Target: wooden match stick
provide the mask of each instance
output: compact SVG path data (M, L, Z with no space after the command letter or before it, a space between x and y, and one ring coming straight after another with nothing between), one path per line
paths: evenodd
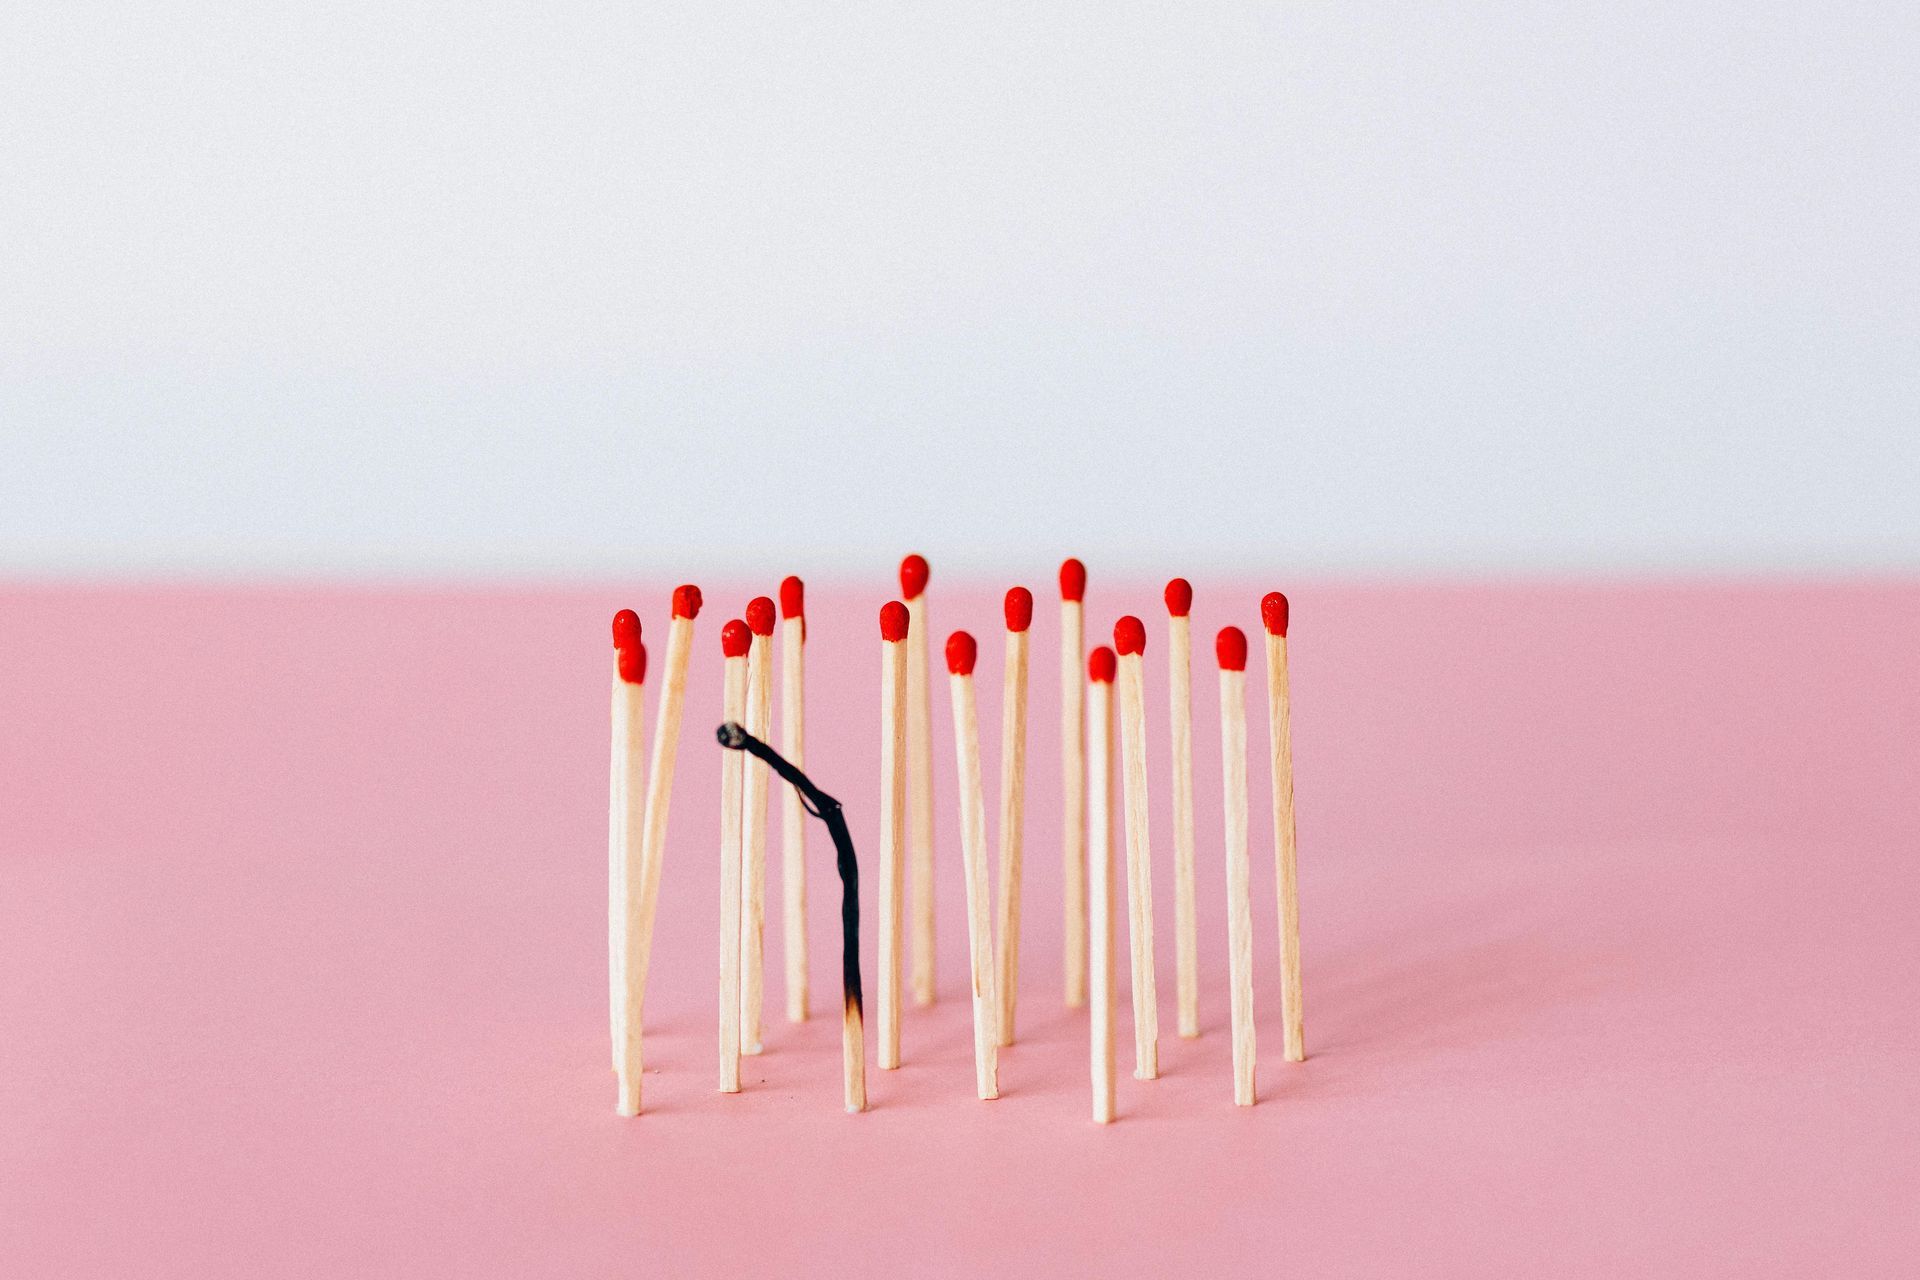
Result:
M627 1044L620 1086L619 1113L626 1116L638 1115L641 1107L643 1010L664 855L670 799L695 620L703 604L700 589L688 583L674 590L665 660L666 673L657 708L657 720L646 786L642 889L637 900L628 893L629 917L625 963L628 1007Z
M790 786L781 790L783 877L783 932L786 1008L789 1022L804 1022L809 1016L806 932L805 813L799 792ZM805 645L804 586L797 576L787 576L780 585L781 627L781 753L798 768L804 769L804 649Z
M1117 670L1114 651L1102 645L1090 654L1087 671L1088 744L1088 803L1087 820L1089 954L1087 967L1091 975L1090 1028L1093 1120L1110 1124L1115 1117L1115 1042L1113 1026L1115 997L1112 903L1112 688Z
M902 598L909 613L909 645L907 657L908 791L910 809L908 885L912 937L911 988L916 1005L932 1005L937 991L935 964L935 901L933 867L934 811L930 718L930 681L927 652L929 630L925 594L930 572L926 560L917 554L904 557L899 570Z
M889 1071L900 1066L900 986L902 975L901 929L903 924L902 861L906 831L906 712L905 691L910 620L906 607L896 600L883 606L879 616L882 644L881 667L881 795L879 951L879 1028L878 1067Z
M1255 1104L1255 1034L1252 975L1252 930L1249 875L1245 692L1246 636L1239 628L1230 626L1217 632L1216 647L1219 675L1230 978L1230 1002L1235 1105L1250 1106Z
M1079 559L1069 558L1060 565L1061 621L1061 715L1064 996L1066 1006L1076 1009L1085 1003L1087 978L1086 785L1086 749L1083 618L1086 571Z
M997 1098L997 1009L986 844L984 796L981 779L978 719L973 679L978 646L967 632L952 632L944 649L949 672L961 806L962 848L966 885L973 1008L977 1088L980 1099Z
M1003 607L1007 629L1003 679L1000 807L999 917L995 941L997 946L998 1044L1012 1046L1018 978L1024 810L1028 655L1028 631L1032 621L1033 597L1026 588L1016 586L1006 593Z
M762 1052L761 1026L764 1002L764 928L769 771L765 763L756 759L745 762L743 801L745 836L743 850L741 1053L755 1056ZM744 616L751 634L748 656L747 704L745 726L747 731L763 741L769 738L772 712L772 636L775 625L775 605L769 597L756 597L748 603Z
M1197 940L1191 728L1190 615L1193 590L1185 578L1174 578L1165 587L1164 598L1169 615L1170 712L1173 780L1172 793L1174 825L1177 1005L1177 1030L1183 1039L1199 1036Z
M743 798L744 758L731 751L723 757L721 791L720 893L719 1086L721 1092L738 1092L741 1018ZM738 723L743 719L747 702L748 660L752 634L744 621L734 619L723 626L721 636L724 658L723 722Z
M628 922L644 882L645 757L644 752L644 684L647 660L639 619L632 610L621 610L613 617L612 630L616 658L611 691L610 842L609 876L609 994L612 1066L618 1073L626 1045L629 1009L625 979Z
M1293 1062L1304 1061L1303 988L1300 951L1296 845L1290 727L1290 699L1287 640L1290 608L1287 598L1277 591L1265 595L1260 605L1266 636L1269 723L1272 754L1272 793L1282 974L1284 1057Z
M1157 1078L1157 999L1154 956L1146 760L1143 657L1146 633L1141 620L1128 614L1116 623L1114 633L1117 656L1122 748L1122 792L1124 801L1133 1015L1136 1058L1135 1078L1145 1080Z

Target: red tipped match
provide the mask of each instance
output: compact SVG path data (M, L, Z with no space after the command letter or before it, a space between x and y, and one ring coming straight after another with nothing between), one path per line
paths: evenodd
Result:
M620 677L624 682L637 685L644 684L647 666L647 651L645 646L637 642L630 647L618 650L618 666Z
M642 630L640 621L636 613L629 609L622 609L615 614L612 621L612 635L614 647L618 649L629 647L640 642Z
M1004 613L1008 630L1016 632L1024 632L1030 627L1033 609L1033 598L1030 591L1023 587L1016 586L1007 591L1004 601Z
M633 610L621 610L614 617L612 623L613 642L617 653L617 667L620 678L625 682L637 684L645 683L646 653L641 641L641 624Z
M1174 578L1167 583L1164 592L1164 600L1170 616L1183 617L1190 615L1193 593L1190 583L1185 578Z
M972 674L977 656L977 646L973 637L965 631L956 631L949 636L945 648L945 656L950 673L964 676Z
M804 586L802 580L796 576L787 576L781 583L779 589L780 608L782 616L789 619L804 617Z
M1247 640L1243 631L1232 625L1219 630L1216 639L1216 654L1219 666L1222 670L1235 671L1245 671L1247 657Z
M751 633L746 623L738 618L725 623L721 631L721 643L724 656L728 658L744 657L748 652L751 640Z
M698 587L688 584L676 588L672 597L672 617L691 620L697 618L703 603L702 595Z
M1144 625L1140 619L1128 614L1117 621L1114 628L1114 646L1120 656L1138 655L1144 652L1146 639Z
M909 615L905 605L897 601L891 601L881 607L879 614L880 627L883 640L890 642L897 642L905 640L909 631Z
M930 571L927 561L919 554L911 554L904 558L900 565L899 576L903 598L907 600L915 599L923 593L929 580Z
M1261 600L1261 613L1264 626L1270 634L1280 637L1285 637L1288 631L1290 607L1286 596L1279 592L1270 592Z
M1114 681L1117 670L1117 660L1113 650L1105 646L1099 646L1090 653L1088 663L1088 675L1092 682L1110 684Z
M763 596L755 598L748 603L745 612L745 618L748 626L753 633L760 636L771 636L775 627L775 606L771 599Z
M1059 583L1061 596L1064 601L1083 602L1086 584L1086 569L1082 562L1075 558L1068 558L1062 562L1059 571Z

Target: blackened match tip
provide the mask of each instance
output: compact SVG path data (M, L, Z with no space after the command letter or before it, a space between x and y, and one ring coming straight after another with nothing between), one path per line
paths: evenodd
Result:
M716 731L716 738L720 745L726 748L736 750L744 749L746 735L742 726L736 722L728 721L721 724Z

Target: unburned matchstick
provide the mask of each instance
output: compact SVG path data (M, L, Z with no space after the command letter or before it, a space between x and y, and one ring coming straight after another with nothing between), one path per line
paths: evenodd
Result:
M730 753L723 759L721 787L720 890L719 1087L722 1092L739 1092L742 935L741 931L744 757ZM724 658L723 721L736 724L743 719L747 700L748 662L751 634L745 622L737 619L727 622L720 632Z
M981 779L978 718L973 678L978 646L965 631L956 631L949 638L944 651L949 671L961 810L962 850L966 885L977 1091L981 1099L997 1098L997 1008L986 846L984 796Z
M1083 672L1085 567L1077 558L1068 558L1059 566L1060 628L1063 901L1064 907L1064 1001L1069 1008L1079 1008L1086 999L1087 925L1086 852L1086 736L1085 717L1086 695Z
M937 990L935 963L935 901L933 867L934 814L930 716L930 680L927 652L929 631L925 593L930 571L926 560L917 554L904 557L899 572L902 597L909 614L908 699L909 890L912 941L911 984L915 1002L924 1006L934 1002Z
M1296 846L1290 728L1290 697L1287 641L1290 607L1283 593L1271 592L1261 600L1261 613L1266 636L1269 723L1272 758L1272 796L1281 951L1284 1045L1284 1058L1295 1062L1304 1061L1303 983L1301 969Z
M1113 1025L1115 994L1112 907L1112 689L1117 668L1114 651L1101 645L1090 654L1087 670L1087 750L1088 804L1086 830L1088 874L1087 912L1089 945L1087 969L1091 976L1090 1036L1093 1120L1105 1124L1115 1119L1115 1047Z
M1192 782L1190 632L1192 588L1184 578L1174 578L1165 586L1164 599L1169 615L1169 655L1173 825L1175 873L1175 918L1178 1034L1185 1039L1199 1036L1197 932L1194 872L1194 828Z
M1230 1001L1234 1098L1235 1104L1248 1107L1255 1103L1255 1033L1252 976L1252 931L1249 876L1245 693L1246 636L1239 628L1230 626L1220 630L1215 640L1219 673L1230 982Z
M1157 1078L1157 1000L1153 935L1144 702L1144 624L1135 616L1123 616L1113 628L1117 656L1122 748L1122 792L1124 801L1133 1015L1136 1062L1134 1076L1144 1080Z
M762 1052L761 1031L764 977L764 938L768 780L768 767L757 759L746 764L743 795L744 818L742 927L741 1052L751 1056ZM775 625L775 603L767 597L756 597L746 606L745 619L750 632L745 729L762 740L770 736L772 692L772 636Z
M996 936L999 1045L1012 1046L1018 978L1024 810L1028 647L1033 605L1032 595L1026 588L1016 586L1005 593L1004 612L1007 629L1003 678L1000 809L999 916Z
M880 852L881 898L879 916L879 1029L878 1066L889 1071L900 1066L900 985L902 976L903 868L906 828L906 669L910 623L907 608L896 600L881 607L879 618L881 637L881 799Z
M613 1069L619 1073L629 1034L629 1012L635 1004L626 986L626 953L644 881L643 857L645 828L644 684L647 662L639 618L633 611L622 609L612 619L612 636L616 654L611 691L611 722L609 902L609 999Z
M786 1009L789 1022L804 1022L808 1016L806 932L805 813L798 791L789 786L781 791L783 922ZM804 653L805 643L804 588L801 578L789 576L780 583L781 633L781 753L797 768L804 768Z

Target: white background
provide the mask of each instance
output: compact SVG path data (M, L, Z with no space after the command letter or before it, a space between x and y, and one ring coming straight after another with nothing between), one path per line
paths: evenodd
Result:
M906 546L962 568L1083 553L1130 567L1378 572L1902 570L1920 563L1920 7L1909 3L1696 3L854 4L79 3L31 0L9 9L0 54L0 567L12 574L564 574L764 565L769 547L855 571L891 565Z

